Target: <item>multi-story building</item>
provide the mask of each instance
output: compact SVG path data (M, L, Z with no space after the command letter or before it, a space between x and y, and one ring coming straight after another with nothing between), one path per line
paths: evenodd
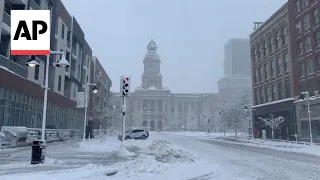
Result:
M105 70L99 61L97 57L93 56L92 59L92 66L91 66L93 74L92 75L92 79L93 81L88 83L95 83L98 89L98 93L90 95L89 117L89 121L91 121L94 129L99 129L101 124L102 129L107 129L112 126L111 114L111 110L110 101L111 93L110 89L112 85L112 82Z
M319 10L320 6L320 2L311 0L297 0L293 1L288 1L288 8L290 37L291 43L290 43L292 66L292 71L297 73L292 74L293 84L293 94L296 100L297 100L301 93L307 91L309 92L310 96L319 96L318 92L320 88L320 35ZM308 114L307 105L307 101L297 101L295 103L296 107L297 129L299 139L310 139L309 130ZM320 140L320 99L316 97L310 103L311 112L310 110L312 132L314 140Z
M232 38L225 44L224 49L224 54L225 52L224 59L224 76L226 77L233 76L231 77L238 76L246 76L250 77L251 76L250 63L250 42L248 38Z
M253 99L254 106L252 106L253 111L254 125L255 129L261 132L261 130L266 129L267 131L267 136L271 136L271 130L264 126L259 118L269 117L271 113L276 116L283 116L285 119L284 123L279 127L275 133L276 138L293 139L296 132L295 113L293 100L292 78L296 72L293 68L292 64L295 62L290 54L291 50L290 45L288 18L288 4L286 3L253 32L250 36L251 52Z
M231 102L233 98L239 96L244 93L248 95L248 99L249 103L251 102L252 92L251 80L250 59L250 44L249 39L245 38L232 38L225 44L224 49L225 56L224 57L224 77L218 81L218 91L220 100L227 101Z
M207 125L206 117L207 118L214 114L212 108L216 99L216 95L205 93L186 93L182 94L178 93L171 93L169 89L163 86L162 82L161 65L161 60L159 55L157 52L157 45L152 39L147 46L147 53L146 53L143 61L144 67L144 71L142 75L142 80L141 87L136 88L127 99L128 108L126 117L127 127L146 127L152 130L167 128L180 128L185 127L185 128L202 130L206 129ZM120 108L122 104L122 100L119 93L113 93L112 101L113 111L113 125L121 128L121 121ZM205 99L210 99L210 102L203 100ZM205 105L208 108L204 108Z
M78 91L83 91L86 82L91 78L90 68L92 56L92 51L85 39L85 36L76 18L70 15L60 0L5 0L0 2L0 74L0 103L0 126L5 125L12 126L41 127L43 103L43 87L45 76L45 56L36 56L36 59L41 65L33 69L24 65L31 56L10 56L10 11L15 9L24 10L29 10L50 9L52 13L51 34L51 39L50 43L51 50L58 51L65 51L66 59L70 62L70 67L65 69L52 66L61 57L54 55L50 56L49 81L49 85L47 119L47 128L57 128L82 129L83 122L84 118L83 109L76 109L76 99Z

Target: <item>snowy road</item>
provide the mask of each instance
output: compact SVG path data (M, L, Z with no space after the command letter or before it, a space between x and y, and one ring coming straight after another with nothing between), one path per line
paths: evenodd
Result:
M241 145L209 140L206 140L195 137L190 137L163 132L156 135L162 138L166 139L193 153L198 155L208 161L219 165L223 170L218 173L214 173L202 179L226 179L230 180L234 179L241 180L239 179L248 180L268 179L277 180L315 180L320 179L320 157L316 156L280 151L264 148L252 147Z
M319 180L320 168L320 157L311 155L280 151L264 148L234 144L226 142L206 139L199 137L192 137L170 132L151 132L149 139L142 141L128 140L123 144L115 138L107 138L103 141L96 139L84 143L80 143L76 141L71 141L51 146L47 148L47 158L48 163L34 166L30 164L30 150L23 149L15 150L11 153L5 151L0 157L0 180L40 179L55 180L83 180L89 178L95 180L121 180L125 179L136 180L147 180L151 179L156 180L170 179L175 180L302 180ZM113 176L106 176L105 173L114 170L119 172Z

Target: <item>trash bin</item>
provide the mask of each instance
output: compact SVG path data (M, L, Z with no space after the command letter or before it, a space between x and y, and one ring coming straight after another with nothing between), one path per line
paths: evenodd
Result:
M31 164L37 164L44 163L45 153L45 145L46 145L45 141L36 140L34 141L33 141L32 145L32 149Z

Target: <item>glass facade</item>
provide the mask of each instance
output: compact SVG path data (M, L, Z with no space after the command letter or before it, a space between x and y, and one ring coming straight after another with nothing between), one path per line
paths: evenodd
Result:
M39 98L28 95L11 89L5 88L0 86L0 126L24 126L28 128L41 128L42 124L43 98ZM83 114L73 109L65 108L60 105L55 104L48 102L47 109L46 129L81 129L83 124L84 116Z

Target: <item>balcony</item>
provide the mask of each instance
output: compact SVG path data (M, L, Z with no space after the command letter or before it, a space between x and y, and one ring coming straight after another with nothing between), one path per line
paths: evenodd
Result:
M16 63L1 55L0 56L0 66L2 66L2 68L6 69L11 72L25 78L27 78L28 74L28 72L27 68L24 67Z
M3 22L10 27L11 25L11 17L8 13L4 11L3 14Z

